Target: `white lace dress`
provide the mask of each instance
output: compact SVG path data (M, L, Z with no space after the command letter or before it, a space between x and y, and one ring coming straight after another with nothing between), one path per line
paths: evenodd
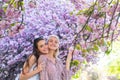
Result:
M39 73L30 78L27 80L39 80ZM35 69L36 65L35 63L30 70L31 71L33 71ZM15 79L15 80L19 80L19 73L16 78Z
M39 80L39 74L37 74L32 77L27 80ZM36 65L37 64L34 64L31 69L30 71L33 71L35 69Z

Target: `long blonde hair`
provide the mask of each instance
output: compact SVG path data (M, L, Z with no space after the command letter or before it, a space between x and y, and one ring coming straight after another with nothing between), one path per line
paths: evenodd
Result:
M58 46L59 44L59 37L56 35L50 35L48 38L48 42L51 37L55 37L58 41ZM56 58L58 58L59 50L59 45L58 48L55 52L53 56Z

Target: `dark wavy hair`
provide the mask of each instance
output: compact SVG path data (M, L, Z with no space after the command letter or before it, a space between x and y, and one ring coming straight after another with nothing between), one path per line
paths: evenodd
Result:
M33 49L32 53L28 58L26 61L26 63L25 67L29 67L30 65L29 66L29 61L32 55L34 55L36 59L36 63L38 64L38 59L40 55L41 54L42 54L38 49L38 42L42 40L44 40L44 38L43 37L39 37L39 38L34 39L33 45ZM22 73L25 74L24 69L23 67Z

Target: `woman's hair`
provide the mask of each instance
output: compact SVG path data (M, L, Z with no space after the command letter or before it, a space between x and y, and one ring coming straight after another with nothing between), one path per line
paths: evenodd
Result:
M38 37L40 38L36 38L34 41L33 46L33 54L36 58L36 60L38 60L40 53L43 54L38 50L38 42L45 39L42 38L44 37Z
M44 40L44 38L43 37L39 37L39 38L34 39L33 45L33 49L32 53L28 58L26 61L26 63L25 67L29 67L30 65L29 64L30 62L29 61L32 55L33 56L34 55L36 59L36 63L38 64L38 62L37 62L40 55L41 54L42 54L38 49L38 42L42 40ZM22 71L24 74L24 67Z
M59 43L59 37L56 35L50 35L48 38L48 42L51 37L55 37L58 41L58 45ZM58 48L55 52L53 56L56 58L58 57L59 51L59 46Z

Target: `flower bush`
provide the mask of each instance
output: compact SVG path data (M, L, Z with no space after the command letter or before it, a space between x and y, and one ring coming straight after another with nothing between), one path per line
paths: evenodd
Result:
M60 39L60 53L59 57L63 60L63 63L65 63L66 56L68 52L68 48L71 46L74 46L73 60L78 60L71 63L71 70L74 71L74 65L77 65L77 69L79 69L81 64L82 63L86 63L90 62L94 63L98 60L97 55L100 53L97 51L101 50L107 54L109 54L112 48L112 42L119 36L120 30L120 24L119 20L120 12L120 5L119 0L111 0L113 1L105 0L88 1L80 0L55 0L57 1L52 0L48 1L48 0L16 0L4 0L0 1L0 54L0 79L5 80L3 79L10 80L14 79L19 72L22 67L24 62L28 56L32 53L32 49L33 39L39 36L43 36L47 39L49 35L53 34L57 35Z

